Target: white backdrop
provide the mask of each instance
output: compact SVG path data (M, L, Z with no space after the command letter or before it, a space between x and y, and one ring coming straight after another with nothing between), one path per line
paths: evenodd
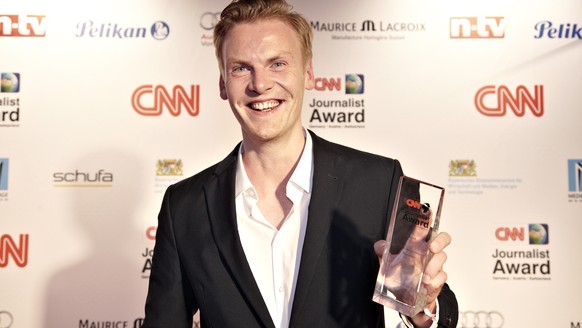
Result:
M407 174L446 187L441 229L453 235L446 270L462 311L459 327L581 327L582 289L577 278L582 269L578 231L582 230L582 149L578 133L582 122L582 4L579 0L541 1L311 1L291 1L311 22L315 30L314 61L317 88L307 93L303 115L304 125L327 139L401 160ZM0 71L3 80L0 95L0 328L41 327L140 327L158 210L165 187L222 159L240 139L240 132L227 104L218 97L218 71L211 43L213 20L227 0L121 1L24 0L2 2L0 9Z

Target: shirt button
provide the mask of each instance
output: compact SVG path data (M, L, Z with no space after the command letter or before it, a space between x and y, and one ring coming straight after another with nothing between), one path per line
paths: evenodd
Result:
M284 287L279 287L278 291L281 293L282 293L284 289L282 288Z

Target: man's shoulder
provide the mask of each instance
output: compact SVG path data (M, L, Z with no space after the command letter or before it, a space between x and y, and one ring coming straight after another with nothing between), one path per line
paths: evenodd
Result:
M398 163L396 159L358 149L345 145L330 141L318 136L312 132L312 136L314 144L314 148L315 156L328 156L336 158L339 160L349 162L355 165L359 164L368 166L371 165L394 165Z
M233 151L222 160L198 172L193 175L174 184L170 187L173 191L182 192L186 192L196 190L201 190L207 183L228 171L231 166L236 164L236 154L237 154L239 145L237 145Z

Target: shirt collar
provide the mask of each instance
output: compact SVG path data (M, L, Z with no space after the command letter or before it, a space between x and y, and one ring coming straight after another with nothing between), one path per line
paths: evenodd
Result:
M305 145L299 161L289 181L301 188L307 193L311 193L313 168L313 147L311 135L304 129ZM254 188L245 170L242 160L243 146L242 142L238 152L237 161L236 177L235 188L235 198L239 195L250 188Z

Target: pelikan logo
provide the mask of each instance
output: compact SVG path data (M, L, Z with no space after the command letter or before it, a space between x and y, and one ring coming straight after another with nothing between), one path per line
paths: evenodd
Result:
M88 20L77 23L77 32L75 36L80 38L84 37L93 38L128 39L144 39L150 36L156 40L164 40L170 35L170 27L165 21L155 21L150 27L138 26L124 26L117 23L100 23L89 20Z

